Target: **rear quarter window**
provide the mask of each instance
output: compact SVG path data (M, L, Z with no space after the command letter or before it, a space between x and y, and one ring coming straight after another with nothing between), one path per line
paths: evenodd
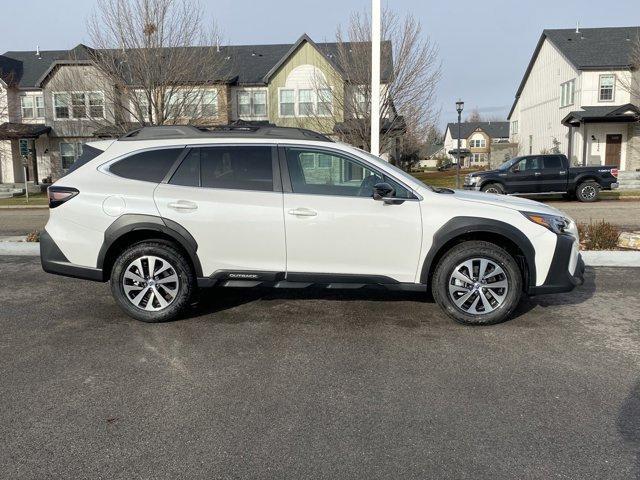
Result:
M179 156L183 152L183 148L171 148L154 150L137 153L116 162L109 167L109 171L115 175L129 179L158 183L162 181Z

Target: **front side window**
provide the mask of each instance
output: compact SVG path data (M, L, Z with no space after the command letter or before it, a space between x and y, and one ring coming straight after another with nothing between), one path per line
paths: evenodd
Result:
M109 172L118 176L129 179L158 183L162 181L179 156L184 149L178 148L163 149L146 151L134 154L119 161L113 164L109 167Z
M526 171L537 170L542 168L542 161L540 157L536 156L526 157L521 160L515 165L514 170L522 172L522 171Z
M615 78L616 79L615 75L611 74L611 75L600 75L599 96L599 101L605 102L614 101Z
M295 100L294 96L295 92L293 89L284 89L280 90L279 97L280 116L295 116Z
M396 182L381 173L377 172L365 165L336 153L290 147L286 151L286 157L293 193L343 196L362 197L372 197L374 184L385 182L390 183L396 191L396 198L410 198L410 192Z

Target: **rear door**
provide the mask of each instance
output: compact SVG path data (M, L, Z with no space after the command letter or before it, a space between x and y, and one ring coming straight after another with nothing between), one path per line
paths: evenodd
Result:
M422 236L420 205L417 197L398 182L373 168L367 163L347 154L331 149L290 146L281 150L283 171L284 205L287 245L287 279L294 281L299 280L321 281L326 278L333 282L362 280L362 282L385 283L389 278L401 282L414 282L419 259ZM388 204L373 199L373 185L384 181L393 185L396 197L408 199L400 204Z
M565 192L567 188L567 169L565 165L565 161L563 157L559 155L551 155L542 157L542 168L540 177L539 175L538 191L543 193L546 192Z
M246 271L285 272L285 249L283 207L283 197L277 159L277 147L268 145L217 145L192 147L168 181L157 186L154 195L155 201L162 216L178 223L190 232L198 244L198 255L206 277L214 273Z
M539 191L539 178L542 174L542 160L540 156L528 156L523 158L511 167L508 173L506 182L507 186L507 193L535 193Z

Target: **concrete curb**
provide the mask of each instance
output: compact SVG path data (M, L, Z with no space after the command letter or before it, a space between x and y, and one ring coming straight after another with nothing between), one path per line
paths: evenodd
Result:
M40 250L40 246L38 242L0 242L0 255L32 256L39 256Z
M0 210L4 210L35 209L47 209L49 208L48 204L45 204L41 205L0 205Z
M582 255L586 265L593 267L640 267L640 251L581 251ZM39 256L39 243L35 242L0 242L0 255L33 256Z

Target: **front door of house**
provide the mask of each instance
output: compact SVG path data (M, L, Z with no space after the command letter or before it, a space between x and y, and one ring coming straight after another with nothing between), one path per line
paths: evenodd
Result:
M621 161L621 152L622 134L608 134L606 137L606 146L605 165L619 166Z

